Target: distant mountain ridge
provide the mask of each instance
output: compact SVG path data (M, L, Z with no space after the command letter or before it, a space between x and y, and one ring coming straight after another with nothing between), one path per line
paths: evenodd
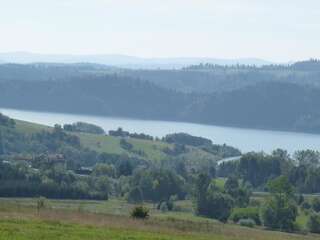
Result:
M123 55L111 54L80 55L56 54L41 54L25 52L9 52L5 53L0 53L0 63L17 63L21 64L36 63L42 62L43 63L91 63L135 69L177 69L196 64L205 63L224 65L234 65L238 64L259 66L272 64L272 62L256 58L223 59L213 58L198 58L194 57L186 58L146 58Z

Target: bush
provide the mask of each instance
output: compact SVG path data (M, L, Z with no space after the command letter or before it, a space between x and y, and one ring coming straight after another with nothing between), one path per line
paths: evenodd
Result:
M255 226L255 221L252 219L240 219L238 223L239 225L252 228Z
M138 219L145 219L149 217L149 209L145 207L141 206L136 206L138 207L135 207L132 211L130 215L131 215L131 217Z
M261 223L259 213L259 208L235 208L232 213L230 217L231 220L235 223L239 222L240 220L249 219L254 221L256 225L261 225Z
M320 233L320 214L313 214L311 215L310 215L307 225L310 232L315 233Z
M312 207L314 211L319 212L320 212L320 198L314 198L312 202Z
M217 192L212 192L208 194L207 201L207 212L204 213L205 216L216 219L222 222L227 222L228 219L231 213L231 212L233 205L233 199L227 194L225 194Z

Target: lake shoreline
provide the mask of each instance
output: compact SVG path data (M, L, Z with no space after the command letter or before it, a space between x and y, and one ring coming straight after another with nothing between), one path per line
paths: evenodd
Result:
M256 130L270 132L268 131L283 133L292 133L312 135L319 135L320 137L320 132L305 131L299 130L294 130L282 128L277 128L250 126L246 126L234 124L228 124L212 123L192 121L174 120L175 119L169 120L167 119L137 118L139 117L133 118L120 116L110 115L96 114L76 112L67 112L49 111L45 111L34 109L22 109L12 108L0 107L0 114L4 110L13 111L34 112L44 114L62 114L80 116L87 116L103 118L108 118L118 120L124 120L143 121L164 122L173 123L171 122L177 123L181 123L198 125L202 125L216 127L222 127L235 129L248 130Z
M320 135L318 134L272 130L243 128L192 123L172 121L146 120L100 116L77 114L63 113L43 112L35 111L0 108L0 112L13 118L17 119L41 124L51 126L55 124L63 124L81 121L95 124L101 126L106 132L120 127L131 132L144 133L157 137L162 137L169 133L185 132L192 135L204 137L210 139L216 144L225 144L239 148L242 152L259 151L270 152L277 148L287 149L291 154L295 151L309 148L316 150L320 150Z

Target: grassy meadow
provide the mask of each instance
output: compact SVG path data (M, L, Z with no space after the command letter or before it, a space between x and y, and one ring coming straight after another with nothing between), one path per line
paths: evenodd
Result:
M53 239L66 240L84 240L88 239L93 240L139 240L149 239L162 240L198 239L203 240L268 240L313 240L320 239L319 235L302 235L268 231L261 228L257 228L253 229L239 226L234 224L223 224L216 221L200 217L194 216L191 211L192 205L191 201L182 201L177 203L180 207L180 212L161 212L157 210L153 204L146 204L147 207L151 209L150 218L146 220L135 220L129 217L129 213L134 206L122 200L114 199L107 201L85 201L63 200L46 200L44 209L37 210L37 199L10 199L2 198L0 201L0 239L12 240L25 240L29 239L36 240L44 239L49 240Z

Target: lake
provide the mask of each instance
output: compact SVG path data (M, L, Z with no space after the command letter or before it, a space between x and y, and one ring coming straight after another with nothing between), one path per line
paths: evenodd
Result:
M291 153L297 150L308 149L320 150L320 135L291 132L273 131L216 126L197 124L178 122L141 120L117 118L96 116L81 115L27 111L8 109L0 109L0 112L13 118L51 126L55 124L73 123L79 121L91 123L101 126L105 131L114 130L120 127L130 132L145 133L153 136L162 137L167 134L171 133L184 132L195 136L199 136L207 138L218 144L227 144L239 148L242 152L255 151L264 151L268 153L277 148L282 148L287 150Z

